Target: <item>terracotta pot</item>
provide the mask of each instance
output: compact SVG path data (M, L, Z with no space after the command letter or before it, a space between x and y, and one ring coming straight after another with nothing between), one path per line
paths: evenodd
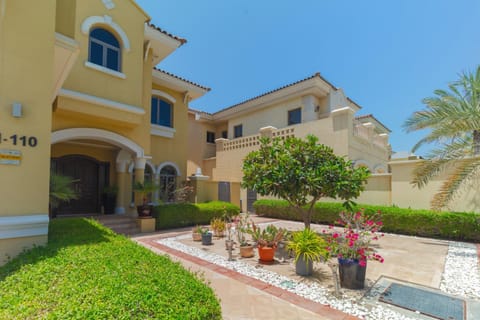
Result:
M341 287L351 289L363 289L364 287L366 271L366 266L360 266L359 261L355 259L340 259L339 257L338 262L339 269L340 283Z
M241 257L245 258L249 258L254 256L254 247L252 245L248 245L246 246L240 246L240 253Z
M270 247L264 246L260 247L260 246L258 247L259 257L261 261L269 262L274 261L275 249L274 247Z
M201 241L202 239L201 233L195 232L194 233L193 231L192 236L193 241Z

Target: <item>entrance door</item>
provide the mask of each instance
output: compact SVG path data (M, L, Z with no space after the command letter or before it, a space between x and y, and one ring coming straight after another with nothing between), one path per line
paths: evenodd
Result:
M56 211L57 214L83 214L100 213L100 197L102 188L108 184L108 177L109 163L100 162L90 157L79 155L72 155L59 158L52 159L52 170L58 174L68 176L75 179L74 188L79 198L61 204Z
M219 201L230 202L230 182L219 182L218 185L218 199Z

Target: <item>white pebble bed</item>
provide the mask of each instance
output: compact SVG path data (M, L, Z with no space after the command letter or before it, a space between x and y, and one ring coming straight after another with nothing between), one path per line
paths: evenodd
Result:
M207 253L199 249L185 245L178 240L189 238L190 234L156 241L161 244L218 265L235 271L296 294L305 298L331 307L362 319L375 320L406 320L413 319L378 303L373 305L350 297L337 298L326 289L315 283L304 283L262 268L257 268L250 264L240 261L229 261L222 256L212 253ZM476 299L480 299L480 282L477 253L475 245L465 243L449 242L449 249L446 258L445 270L442 279L440 289L447 293Z
M450 242L448 251L445 263L445 267L440 286L440 290L453 295L457 295L475 299L480 299L480 271L478 265L477 249L474 244L455 242Z

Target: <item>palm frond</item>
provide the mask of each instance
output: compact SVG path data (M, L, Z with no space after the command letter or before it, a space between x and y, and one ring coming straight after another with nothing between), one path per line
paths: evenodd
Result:
M470 158L472 159L467 159L460 162L457 162L458 166L453 173L449 177L442 185L438 193L435 194L431 202L432 209L439 210L444 208L453 200L458 196L461 190L461 187L465 185L475 177L478 177L480 166L480 158Z

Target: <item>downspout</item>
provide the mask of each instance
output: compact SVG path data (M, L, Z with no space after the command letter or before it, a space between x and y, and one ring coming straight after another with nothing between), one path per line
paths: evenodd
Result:
M6 1L8 0L0 0L1 1L0 4L0 23L4 22L3 21L4 15L5 15L6 7Z

